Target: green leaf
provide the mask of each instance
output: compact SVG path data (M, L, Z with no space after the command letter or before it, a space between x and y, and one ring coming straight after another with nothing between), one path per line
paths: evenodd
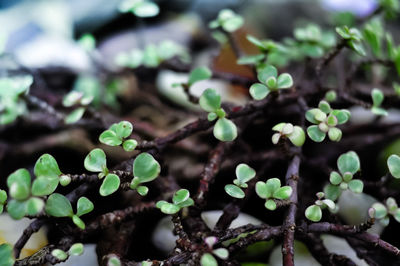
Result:
M347 123L346 122L349 120L350 116L350 112L346 110L342 109L344 110L334 110L330 113L333 115L337 118L339 126L341 124Z
M118 123L115 128L115 132L118 138L122 139L125 138L129 137L131 135L133 128L132 124L130 122L126 121L122 121Z
M237 130L236 126L231 120L224 118L219 118L214 126L213 133L215 137L216 138L221 141L233 141L237 136Z
M48 177L53 176L57 176L61 175L61 172L56 161L54 157L49 154L43 154L37 161L34 168L34 172L35 176L39 177L40 176L46 176Z
M177 191L176 191L173 196L173 203L177 205L185 201L189 198L190 194L190 192L186 189L181 189Z
M15 261L13 254L13 249L11 245L5 243L0 245L0 265L3 266L10 266L14 265Z
M18 169L8 176L7 181L7 185L9 188L9 193L11 197L19 200L23 200L27 198L29 196L31 183L31 178L29 172L25 169Z
M314 124L319 124L319 121L315 119L315 116L322 111L317 108L315 108L308 110L305 114L305 116L307 120L308 121Z
M339 186L337 186L329 184L324 187L324 189L325 197L334 201L340 197L342 191L341 190Z
M247 35L246 37L248 41L255 45L256 46L261 50L265 50L267 48L262 41L251 35Z
M318 142L322 142L325 138L326 137L326 133L322 132L318 127L317 125L312 125L307 128L307 133L308 135L313 141Z
M135 139L129 139L123 142L123 149L128 152L132 151L137 147L138 143Z
M236 177L238 178L241 183L246 183L255 177L256 173L254 169L248 166L247 164L242 163L238 165L235 170Z
M24 217L26 213L26 202L24 201L18 201L13 199L13 200L8 201L7 206L7 211L10 216L14 219L18 220Z
M343 181L341 175L335 171L332 171L330 174L330 183L334 185L338 185Z
M274 77L269 77L266 81L265 83L270 90L272 91L276 91L277 87L277 79Z
M337 95L335 91L333 90L329 90L331 91L326 92L325 96L325 100L328 102L332 102L336 100L337 99Z
M27 214L32 216L36 215L42 211L44 207L44 202L42 199L34 197L31 197L26 203L26 212Z
M103 150L99 148L96 148L91 151L86 157L84 161L84 165L85 169L91 172L102 172L106 167L106 156Z
M70 107L79 103L83 96L83 94L82 92L74 91L70 91L63 99L63 103L62 101L63 106L68 107Z
M203 254L200 260L200 262L201 266L218 266L218 263L216 259L209 253L204 253L206 254Z
M387 214L387 211L386 206L380 203L375 203L371 206L375 209L375 217L376 219L380 219L384 218Z
M277 207L277 206L274 200L271 199L266 201L264 207L265 205L265 208L272 211L276 209Z
M53 251L52 249L51 255L57 259L57 260L64 261L68 258L68 256L66 252L60 249L54 249Z
M85 224L82 219L77 216L78 215L73 215L72 218L73 223L79 227L80 229L84 230L85 228Z
M82 255L84 251L84 247L82 243L77 243L73 244L70 248L68 252L69 255L78 256Z
M257 100L261 100L265 98L270 92L269 88L263 84L259 83L256 83L250 86L249 92L253 99Z
M84 107L80 107L71 112L70 114L66 116L64 120L65 124L73 124L80 120L82 117L85 111L85 109Z
M296 146L299 147L303 145L305 141L305 135L304 131L301 127L297 126L294 126L293 133L292 133L289 135L288 136L289 140Z
M350 151L346 153L341 155L338 159L337 161L337 165L339 170L342 175L346 172L350 172L354 175L360 168L360 163L358 155L353 151Z
M157 16L159 13L159 7L155 3L148 1L142 1L138 3L137 3L132 10L133 14L134 14L138 17L140 17L144 18Z
M114 131L110 130L105 130L104 133L103 131L99 137L99 140L100 142L110 146L117 146L121 144L122 142L122 141L117 135Z
M371 108L371 112L376 115L383 116L387 116L388 114L388 113L385 109L378 107L374 106Z
M62 186L66 186L70 184L71 182L71 177L67 175L61 175L59 179L59 181Z
M317 222L321 220L322 216L322 212L320 207L316 205L312 205L308 207L305 212L305 216L308 217L306 218L314 222Z
M161 208L160 206L162 212L166 214L173 214L177 213L180 209L180 207L174 204L172 204L167 202L163 204L162 203Z
M215 91L217 90L212 89L208 88L210 89L206 89L202 94L199 100L199 103L202 109L208 112L214 112L221 107L221 99L220 95Z
M142 61L144 66L149 68L153 68L157 67L160 63L161 60L158 55L158 51L157 47L153 44L150 44L146 46L144 51Z
M342 136L342 131L339 129L335 127L331 128L330 128L328 132L328 136L331 141L335 141L337 142L341 140Z
M371 91L371 95L373 102L373 106L378 107L381 105L384 99L384 96L381 90L376 88L375 88Z
M328 207L329 209L334 210L336 206L334 202L332 200L328 199L325 199L321 201L325 204L324 205Z
M291 196L292 192L292 188L289 186L284 186L278 189L273 193L273 197L277 199L287 199Z
M391 154L387 161L387 164L389 171L394 178L400 178L400 158L398 155L394 154Z
M52 194L56 189L58 185L59 181L59 180L58 176L40 176L34 180L32 187L32 194L36 196L44 196Z
M94 209L94 205L93 204L88 198L84 197L80 197L77 203L77 211L76 215L79 217L90 212Z
M136 189L138 193L142 196L148 195L147 194L149 190L148 187L144 186L138 186Z
M266 57L265 56L264 54L257 54L255 55L243 56L238 59L237 62L238 65L248 65L257 64Z
M189 86L191 86L195 83L202 80L206 80L210 78L211 78L212 74L211 70L209 68L205 67L198 67L196 68L190 72L188 83Z
M157 162L151 154L145 152L138 155L134 161L133 166L133 175L139 179L140 183L150 182L151 181L158 177L159 174L161 170L160 164Z
M271 77L273 77L277 78L277 70L274 66L270 65L269 65L258 71L258 75L257 76L260 82L265 84L267 80Z
M7 198L7 194L5 190L0 189L0 204L4 204L6 202Z
M187 207L189 206L193 206L194 204L194 203L193 199L189 198L188 199L178 204L177 205L181 208Z
M229 184L224 187L224 188L227 194L231 196L232 197L241 199L245 197L245 194L242 189L235 185Z
M46 203L45 210L47 214L56 217L72 217L73 213L72 207L71 204L68 199L64 196L60 194L56 193L50 195Z
M351 48L360 55L362 56L366 56L366 53L364 48L361 42L359 41L358 41L353 40L348 42L349 47Z
M293 81L291 75L287 73L284 73L280 75L279 76L277 79L277 87L280 89L285 89L289 88L293 86Z
M122 264L119 258L115 255L111 255L108 259L107 264L107 266L121 266ZM146 266L143 264L142 262L142 266Z
M269 198L272 194L269 187L268 188L267 184L261 181L257 181L255 189L257 194L260 198L266 199Z
M361 180L355 179L353 180L352 180L348 183L350 190L354 192L355 193L362 193L363 189L363 182Z
M398 222L400 223L400 208L398 208L393 214L394 219Z
M117 175L113 174L108 174L103 181L103 182L99 190L100 195L103 196L107 196L112 194L116 191L117 191L120 185L120 179Z
M209 112L207 117L208 121L212 121L216 119L218 116L216 113L212 112Z
M213 253L214 254L221 259L225 260L226 259L229 257L229 253L227 249L225 248L218 248L212 251Z

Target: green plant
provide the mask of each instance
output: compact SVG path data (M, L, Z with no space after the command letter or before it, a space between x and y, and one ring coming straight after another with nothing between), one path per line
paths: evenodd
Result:
M237 136L237 128L235 124L230 120L225 117L226 113L221 107L221 98L219 94L213 89L206 89L202 94L199 100L200 107L208 113L207 117L209 121L213 121L213 120L217 119L217 122L215 123L213 133L216 138L221 141L233 141Z
M215 29L222 28L224 31L229 32L233 32L239 29L243 25L244 21L242 17L231 10L229 9L224 9L219 12L217 19L212 21L208 24L211 29Z
M6 191L0 189L0 215L3 212L5 203L6 203L7 199L7 195Z
M384 96L381 90L375 88L371 91L371 95L373 102L373 106L372 104L371 112L375 114L376 115L385 116L389 113L386 110L380 107L384 99Z
M279 179L277 178L272 178L265 181L267 182L258 181L255 188L257 195L261 198L266 200L265 204L265 208L272 211L276 209L277 207L276 200L285 200L289 199L292 193L292 188L289 186L282 186L281 188L281 183Z
M287 89L293 86L293 81L291 75L287 73L283 73L278 76L278 71L274 66L270 65L258 71L258 76L257 74L258 80L262 83L256 83L251 86L249 91L252 97L256 100L261 100L265 98L271 92L276 92L282 89Z
M110 146L118 146L122 144L123 149L126 151L132 151L136 148L137 144L137 141L133 139L125 139L127 138L131 135L133 128L132 124L130 122L126 121L122 121L117 124L118 123L114 123L109 129L105 131L99 136L99 140L100 142Z
M325 138L327 133L330 140L335 141L340 141L342 137L342 131L335 126L346 123L350 117L350 112L344 109L340 110L335 110L331 108L328 102L322 100L319 104L318 108L314 108L307 111L305 115L307 120L316 125L309 126L307 129L307 134L313 141L318 142L322 142Z
M332 200L328 199L323 199L326 195L322 192L318 192L316 195L318 199L316 200L314 204L309 206L305 211L305 217L311 221L316 222L320 221L322 217L322 209L323 209L327 207L331 210L334 210L336 206L335 204Z
M148 0L123 0L119 6L119 10L124 13L129 12L133 13L135 16L144 18L157 16L159 13L159 9L158 5Z
M57 258L59 261L63 261L67 260L69 256L78 256L83 254L84 250L83 244L81 243L74 243L67 252L64 251L60 249L53 249L51 253L53 257Z
M344 39L347 46L362 56L366 56L365 48L364 47L362 43L363 39L363 37L359 30L355 28L350 28L346 26L342 26L344 27L338 27L336 28L336 32Z
M373 204L372 207L375 211L375 216L374 216L383 226L387 226L389 224L390 220L389 216L392 216L396 221L400 223L400 207L399 209L395 199L391 197L390 197L386 199L386 205L383 204L378 202Z
M219 264L218 263L214 256L218 257L220 259L224 260L228 259L229 255L229 251L225 248L221 248L213 249L213 246L217 243L218 239L213 236L212 236L205 238L205 240L204 241L209 250L209 252L204 253L201 257L200 262L201 266L216 266Z
M194 205L194 201L190 197L190 192L186 189L180 189L174 193L172 200L172 203L162 200L157 202L156 207L160 209L162 213L169 214L174 214L180 211L182 208L187 207Z
M156 161L152 155L148 153L141 153L135 158L133 165L133 174L134 178L132 180L130 184L130 189L136 189L139 194L143 196L148 193L148 187L139 184L150 182L157 178L161 170L160 164Z
M387 161L387 165L390 173L394 178L399 179L400 177L400 157L397 155L393 154L389 156Z
M304 131L301 127L297 126L294 126L290 123L279 123L272 128L273 131L277 131L278 133L273 134L272 139L272 143L277 144L281 138L287 138L296 146L301 146L304 144L305 140L305 135Z
M79 106L69 114L66 116L64 120L66 124L71 124L75 123L81 119L84 114L87 107L93 100L93 95L84 94L83 92L73 90L71 92L64 96L63 101L63 106L68 107L70 107Z
M256 174L255 170L250 167L246 164L242 163L237 166L235 172L237 178L233 180L233 184L229 184L224 187L226 193L232 197L237 198L243 198L245 197L245 193L243 192L242 188L247 188L248 186L247 182L254 178Z
M333 171L330 174L330 179L329 177L330 184L327 185L324 190L325 194L328 199L335 200L341 195L342 190L350 189L352 191L356 193L362 193L364 185L362 181L358 179L353 179L353 177L360 169L360 163L358 155L354 151L350 151L340 156L337 161L337 166L340 173Z
M55 194L50 195L46 202L45 210L48 215L55 217L69 217L72 219L73 223L77 225L81 229L85 229L85 224L81 218L81 216L90 212L94 209L94 205L88 198L84 197L80 197L77 203L77 210L75 214L73 211L72 206L69 200L64 196L58 193L53 193Z
M301 52L305 55L311 57L319 57L323 56L325 51L330 48L335 44L335 35L331 32L327 31L323 33L319 26L315 24L309 24L305 27L301 28L296 28L294 31L294 35L296 39L299 43L298 45Z

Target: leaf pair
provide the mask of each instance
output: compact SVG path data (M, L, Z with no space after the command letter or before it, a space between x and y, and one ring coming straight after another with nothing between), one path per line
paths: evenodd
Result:
M132 139L124 140L131 135L133 128L132 124L130 122L126 121L122 121L118 123L114 123L109 129L102 132L99 138L100 142L110 146L118 146L122 144L123 149L126 151L132 151L136 148L137 144L136 140Z
M388 114L388 112L384 109L380 107L384 99L384 95L381 90L375 88L371 91L371 95L373 103L373 104L370 111L376 115L383 116L387 116Z
M245 197L245 194L242 188L246 188L248 187L247 182L254 178L256 174L255 170L250 167L246 164L242 163L237 166L235 172L237 178L232 182L235 184L229 184L224 187L225 190L227 194L235 198L240 198L240 199Z
M330 210L334 210L336 207L335 203L332 200L328 199L324 199L322 198L326 195L322 192L318 192L317 194L318 200L316 200L314 204L310 206L305 210L305 214L306 218L314 222L317 222L321 220L322 216L322 209L326 208L327 206Z
M360 170L360 161L358 155L354 151L350 151L340 156L337 161L337 165L340 173L332 171L330 175L330 184L326 186L324 190L327 198L335 200L341 195L341 191L349 189L355 193L361 193L363 190L363 182L358 179L353 179L353 175Z
M133 163L133 175L134 177L131 182L130 187L132 189L136 189L139 194L143 196L148 193L148 189L146 186L142 186L139 184L150 182L157 178L161 170L160 164L156 161L152 155L148 153L140 153L135 159Z
M346 26L342 26L344 27L336 27L336 31L346 42L347 46L362 56L366 56L366 53L364 47L362 43L363 37L359 31L355 28L349 28Z
M221 96L213 89L206 89L202 94L199 100L199 103L202 109L210 113L208 115L208 120L212 121L218 118L218 119L214 126L213 133L216 138L221 141L231 141L237 138L237 128L235 124L229 119L225 118L226 114L224 110L221 107Z
M389 215L393 216L393 217L396 221L400 223L400 208L399 208L395 199L391 197L388 197L386 201L386 205L385 205L381 203L374 203L371 207L375 210L375 214L374 217L379 220L379 221L383 226L387 226L389 224L390 220Z
M278 76L278 71L273 65L269 65L258 71L258 76L257 74L258 80L262 83L256 83L251 86L249 91L254 100L261 100L265 98L270 92L277 91L280 89L287 89L293 86L293 81L291 75L287 73L284 73Z
M294 145L299 147L303 145L305 141L305 135L304 131L301 127L297 126L294 126L290 123L279 123L272 128L272 130L279 132L272 135L272 143L277 144L281 138L288 138Z
M292 193L292 188L289 186L282 186L281 188L281 181L277 178L270 178L272 179L268 179L266 182L258 181L256 184L256 192L259 197L263 199L266 199L265 206L267 209L271 210L275 210L277 207L276 203L274 199L280 200L284 200L289 199Z
M209 25L210 29L215 29L221 27L224 31L229 32L233 32L240 28L243 24L244 23L244 19L239 15L229 9L224 9L219 12L217 19L210 22Z
M56 258L60 261L64 261L70 256L78 256L82 255L84 251L84 247L82 243L74 243L67 252L64 251L60 249L55 249L51 251L52 256Z
M174 214L180 211L182 208L192 206L194 205L194 201L190 197L190 192L186 189L181 189L177 191L176 191L173 196L172 203L163 200L159 201L156 203L156 207L160 209L163 213L168 214Z
M81 229L85 229L85 224L80 218L81 216L90 212L94 209L94 205L88 198L84 197L79 198L77 205L77 212L74 214L70 201L64 196L58 193L53 193L55 194L50 195L46 203L45 210L48 215L56 217L70 217L75 224Z

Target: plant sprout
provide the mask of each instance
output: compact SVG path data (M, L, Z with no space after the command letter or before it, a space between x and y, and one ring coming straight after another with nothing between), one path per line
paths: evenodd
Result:
M326 208L327 206L330 210L334 210L336 206L334 202L332 200L328 199L323 199L325 195L323 192L318 192L316 195L318 199L316 200L314 204L310 206L305 210L305 214L306 218L314 222L317 222L321 220L322 216L322 209Z
M360 163L358 155L354 151L350 151L340 156L337 161L337 165L340 173L332 171L330 175L330 184L327 185L324 190L326 197L332 200L336 200L341 194L342 190L346 190L349 189L355 193L361 193L363 190L363 182L358 179L353 179L354 174L360 171Z
M375 114L375 115L384 116L388 115L388 112L384 109L380 107L384 99L384 96L381 90L375 88L371 91L371 95L373 103L371 110L371 112Z
M242 163L237 166L235 172L237 178L233 180L233 184L229 184L224 187L225 190L227 194L235 198L243 198L245 197L245 193L243 192L242 188L246 188L248 187L247 182L254 178L256 174L255 170L250 167L246 164Z
M256 83L251 86L249 91L252 97L256 100L261 100L265 98L271 92L275 92L281 89L287 89L293 86L293 81L291 75L287 73L284 73L278 76L277 70L274 66L270 65L258 71L258 76L257 74L258 80L262 83Z
M152 155L148 153L140 153L135 159L133 163L133 175L134 177L131 182L130 187L131 189L135 189L140 195L145 196L148 192L148 187L139 184L150 182L157 178L161 170L160 164L156 161Z
M270 178L272 179L268 179L266 182L258 181L256 184L256 192L259 197L266 200L265 204L265 208L272 211L276 209L277 207L275 200L285 200L289 199L292 193L292 188L289 186L282 186L281 188L281 181L277 178Z
M336 32L346 41L346 45L357 53L362 56L365 56L366 54L365 50L362 44L363 37L361 33L355 28L349 28L346 26L342 26L344 27L338 27L336 28Z
M301 127L297 126L294 126L290 123L279 123L272 128L272 130L278 132L278 133L273 134L272 139L273 144L277 144L281 138L288 138L292 143L294 145L299 147L303 145L305 141L305 135L304 131Z
M325 138L327 133L330 140L335 141L340 141L342 135L342 131L335 126L346 123L350 117L350 112L344 109L340 110L335 110L330 107L329 103L323 100L319 104L319 108L315 108L311 109L306 112L305 116L307 120L316 125L309 126L307 129L307 134L313 141L318 142L322 142Z
M374 216L383 226L387 226L389 224L390 220L389 215L391 215L396 221L400 223L400 208L399 208L395 199L391 197L390 197L386 199L386 205L385 205L381 203L375 203L371 206L375 211L375 216Z
M156 207L160 209L162 213L169 214L174 214L180 211L182 208L192 206L194 205L194 201L190 197L190 192L186 189L181 189L177 191L176 191L173 196L172 203L163 200L159 201L156 203Z
M99 140L100 142L110 146L118 146L122 144L123 149L126 151L132 151L136 148L137 144L137 141L133 139L125 139L127 138L131 135L133 128L132 124L130 122L126 121L122 121L117 124L118 123L114 123L108 130L106 130L100 135Z
M213 246L217 243L218 239L214 236L210 236L210 237L205 238L204 242L205 242L209 250L209 252L203 254L200 260L200 265L203 266L216 266L219 264L218 263L214 256L218 257L219 259L226 260L229 256L229 251L225 248L221 248L213 249Z
M237 129L235 124L229 119L225 118L226 114L224 110L221 107L221 98L219 94L213 89L206 89L202 94L199 100L199 103L202 109L209 113L207 118L210 121L217 119L217 122L215 123L213 133L216 138L221 141L233 141L237 136Z
M217 19L212 21L209 23L209 27L212 29L222 28L224 31L229 32L233 32L239 29L243 25L244 21L242 17L231 10L229 9L224 9L219 12Z
M45 210L48 215L55 217L69 217L72 219L73 223L77 225L81 230L85 229L85 223L81 220L81 216L90 212L94 209L94 205L88 198L84 197L80 197L77 203L77 211L75 214L73 211L72 206L69 200L64 196L58 193L53 193L55 194L50 195L46 203Z

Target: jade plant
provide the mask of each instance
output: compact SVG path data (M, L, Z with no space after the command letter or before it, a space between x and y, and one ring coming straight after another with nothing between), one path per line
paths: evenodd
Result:
M336 200L340 196L342 191L349 189L355 193L362 193L364 185L362 181L358 179L353 179L354 175L360 170L360 161L358 155L354 151L350 151L346 153L341 155L340 155L337 161L337 166L340 172L332 171L329 178L330 184L327 185L324 190L326 197L332 200Z
M265 181L267 182L258 181L256 184L255 190L258 196L261 198L266 200L265 204L265 208L272 211L276 209L277 207L276 200L285 200L289 199L292 193L292 187L288 186L281 186L281 181L277 178L272 178Z
M73 212L72 206L69 200L63 195L58 193L53 193L55 194L50 195L46 202L45 209L46 213L51 216L56 217L68 217L72 219L73 223L81 229L85 229L85 225L84 221L79 217L90 212L94 209L94 205L88 198L84 197L80 197L77 203L76 213Z
M218 248L214 249L213 246L217 243L218 239L214 236L206 237L204 241L209 251L205 253L201 256L200 261L200 265L203 266L217 266L218 264L216 257L222 260L224 260L228 259L229 255L229 251L225 248Z
M217 120L214 126L213 133L216 138L221 141L233 141L237 136L237 128L235 124L230 120L226 118L226 113L221 107L221 96L213 89L206 89L202 94L199 100L200 107L205 111L208 112L207 120L212 121Z
M328 208L328 209L332 211L336 209L336 204L330 199L324 199L325 195L323 192L319 192L316 194L317 198L317 199L314 204L309 206L305 211L305 217L311 221L316 222L320 221L322 217L322 209Z
M51 253L52 256L56 258L60 261L64 261L68 259L69 256L78 256L82 255L84 251L84 247L82 243L76 243L72 245L67 252L63 250L59 249L53 249Z
M132 151L136 148L137 144L137 141L133 139L126 139L131 135L133 128L133 127L131 123L127 121L120 121L122 122L112 124L109 129L104 131L99 137L100 142L110 146L118 146L122 144L123 149L126 151Z
M224 188L227 194L231 196L231 197L238 198L240 199L245 197L245 194L243 190L244 189L248 187L247 181L248 182L254 178L256 174L255 170L247 165L247 164L242 163L237 166L235 171L236 177L233 181L234 184L227 184Z
M305 115L306 119L313 124L307 128L307 134L313 141L318 142L322 142L325 138L328 133L329 140L337 142L341 140L342 136L342 131L335 126L346 123L350 117L350 112L344 109L338 110L332 109L327 101L322 100L319 104L318 108L314 108L307 111Z
M272 128L272 130L278 132L273 134L272 139L273 144L278 144L279 141L286 138L289 139L292 144L299 147L303 145L305 141L305 135L304 131L301 127L297 126L293 126L293 124L289 123L283 123L283 122L276 125Z
M273 65L269 65L264 68L258 71L257 78L262 83L256 83L250 86L249 91L252 97L256 100L261 100L268 96L269 92L276 92L283 89L287 89L293 87L293 81L291 75L287 73L283 73L278 76L278 71Z
M160 209L162 213L169 214L175 214L181 210L182 208L187 207L194 205L194 202L192 198L190 198L190 192L186 189L180 189L174 193L172 200L172 203L163 200L159 201L156 203L156 207Z
M336 28L336 32L342 37L345 42L347 46L359 54L359 55L364 56L366 55L365 49L362 43L363 39L363 37L359 30L355 28L350 28L346 26L342 26L344 27L338 27Z
M399 208L395 199L391 197L390 197L386 199L385 204L385 205L381 203L378 202L373 204L372 207L375 211L375 216L374 216L379 222L381 224L384 226L388 225L390 221L390 216L392 216L396 221L400 223L400 208Z
M381 107L380 107L384 99L384 96L381 90L375 88L371 91L371 95L373 103L371 110L371 112L375 114L376 115L385 116L389 113L386 110Z

